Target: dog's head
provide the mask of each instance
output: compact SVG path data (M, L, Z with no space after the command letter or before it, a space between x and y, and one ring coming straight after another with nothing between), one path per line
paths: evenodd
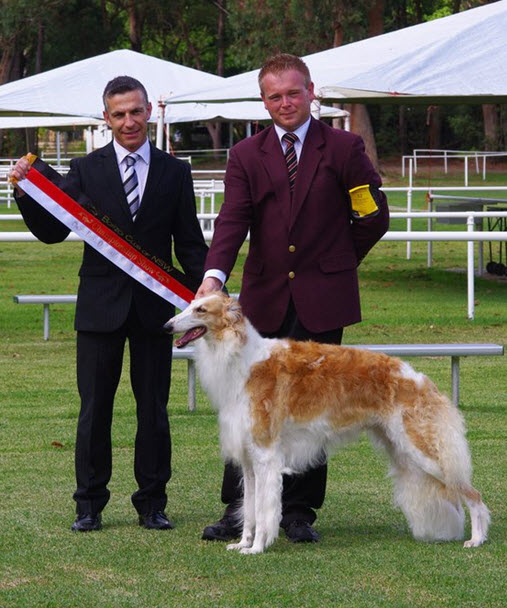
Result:
M182 312L171 319L163 327L168 333L175 334L181 333L185 334L175 341L175 347L180 348L197 339L208 334L218 340L226 332L243 333L244 321L240 305L235 299L228 297L221 292L216 292L195 300Z

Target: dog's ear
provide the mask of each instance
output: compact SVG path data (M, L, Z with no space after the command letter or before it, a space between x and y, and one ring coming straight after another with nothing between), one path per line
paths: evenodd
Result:
M231 325L235 324L242 321L243 317L241 306L237 300L232 298L228 298L226 304L225 313L228 320Z

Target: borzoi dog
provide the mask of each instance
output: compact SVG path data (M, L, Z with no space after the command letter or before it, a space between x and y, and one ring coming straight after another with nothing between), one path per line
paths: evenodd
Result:
M463 538L465 517L462 502L469 507L471 518L471 539L465 542L465 547L477 547L486 540L489 521L489 511L470 482L471 464L462 418L457 408L441 394L429 379L399 359L357 348L261 337L245 317L238 302L218 292L193 301L188 308L167 322L164 328L171 333L186 333L174 343L181 347L196 339L195 358L201 382L218 413L223 458L242 466L244 484L243 531L240 542L226 546L246 554L263 552L278 536L281 517L282 473L301 472L320 460L323 452L328 454L333 445L354 438L364 429L376 443L384 447L390 457L396 503L404 513L415 538L423 540L453 540Z

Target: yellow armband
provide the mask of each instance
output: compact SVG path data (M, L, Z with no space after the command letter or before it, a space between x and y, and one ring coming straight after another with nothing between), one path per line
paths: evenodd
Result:
M360 218L371 215L378 211L378 207L372 195L369 185L361 185L349 190L349 192L351 203L352 211L355 216Z

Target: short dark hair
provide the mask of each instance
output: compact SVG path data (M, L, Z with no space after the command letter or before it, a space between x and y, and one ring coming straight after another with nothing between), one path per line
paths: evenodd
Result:
M279 74L289 70L297 70L304 76L305 82L305 86L308 87L311 82L311 77L309 69L302 59L294 55L286 53L279 53L266 59L260 70L258 77L259 86L262 93L262 80L268 73Z
M102 96L105 110L107 111L107 99L115 95L137 90L141 91L144 97L145 103L149 103L147 91L141 82L132 77L124 75L125 76L118 76L107 83Z

